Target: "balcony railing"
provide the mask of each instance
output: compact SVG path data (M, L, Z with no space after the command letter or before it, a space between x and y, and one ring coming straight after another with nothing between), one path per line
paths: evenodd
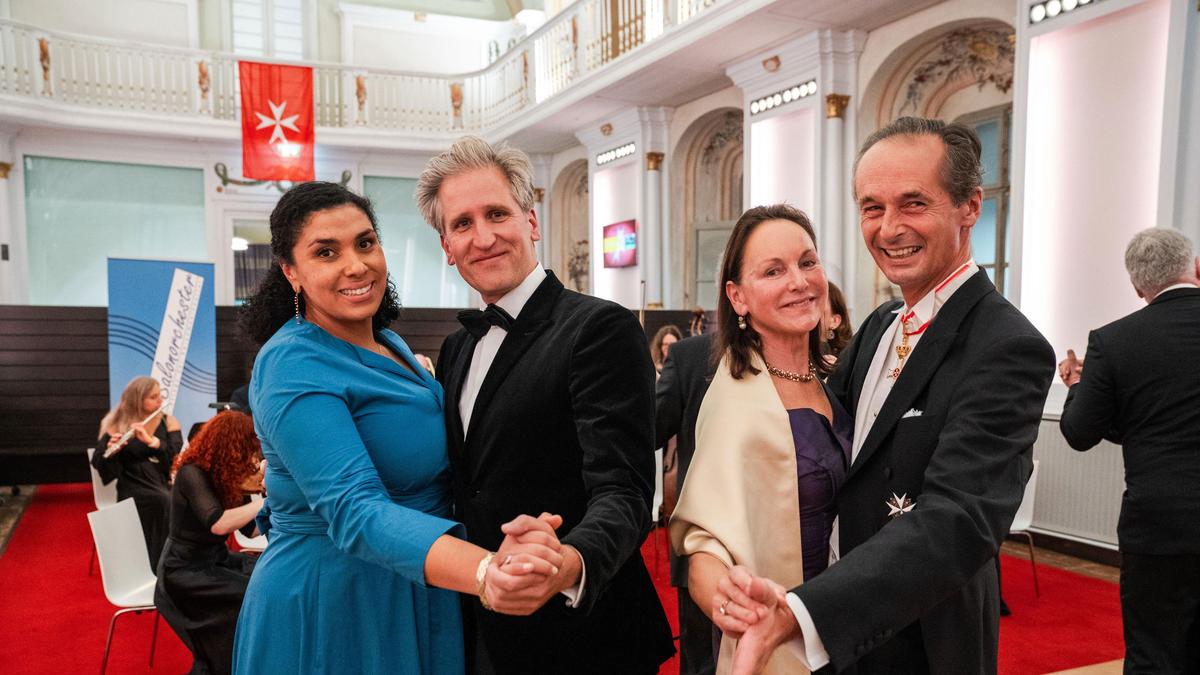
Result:
M461 75L436 75L323 63L307 63L314 71L314 112L318 127L356 127L433 135L484 131L513 119L536 104L556 96L584 78L697 17L723 0L579 0L534 32L485 69ZM60 33L17 22L0 19L0 96L40 100L119 111L238 120L240 113L236 54L153 46Z

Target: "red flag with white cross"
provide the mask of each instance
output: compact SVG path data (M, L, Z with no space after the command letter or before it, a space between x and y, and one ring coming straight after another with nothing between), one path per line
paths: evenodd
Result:
M313 75L310 67L281 65L241 61L238 65L240 79L243 152L243 176L250 179L274 181L314 181L314 158Z

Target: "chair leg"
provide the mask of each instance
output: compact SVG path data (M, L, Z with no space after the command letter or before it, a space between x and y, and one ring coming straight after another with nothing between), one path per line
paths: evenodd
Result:
M149 667L153 668L156 643L160 614L156 611L154 611L154 623L152 633L152 640L150 648Z
M1032 535L1028 531L1019 533L1027 538L1035 590L1035 596L1040 598L1040 590L1038 580L1036 564L1035 549L1033 543Z
M131 612L138 613L148 610L154 610L154 607L134 607L121 609L115 612L110 620L110 624L101 665L101 675L106 672L107 661L110 653L111 644L115 630L115 625L118 618L122 615Z
M90 561L89 559L88 575L89 577L93 576L94 566L96 559L96 555L97 553L94 542L91 550Z

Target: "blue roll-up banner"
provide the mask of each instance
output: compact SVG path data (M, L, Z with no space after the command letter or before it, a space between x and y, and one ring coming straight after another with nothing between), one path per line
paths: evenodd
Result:
M216 369L214 267L211 263L108 258L108 314L110 405L115 406L128 383L137 376L152 376L159 382L167 412L179 420L185 435L193 423L209 419L214 412L208 405L216 400Z

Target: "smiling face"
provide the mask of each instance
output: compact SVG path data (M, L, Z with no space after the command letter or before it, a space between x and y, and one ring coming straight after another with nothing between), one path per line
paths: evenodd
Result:
M861 227L865 243L879 268L890 281L900 287L908 306L913 305L970 258L970 229L978 219L982 195L978 188L961 204L956 206L941 181L940 170L944 149L941 139L933 135L901 136L889 137L872 146L861 158L855 178L855 194L858 201Z
M460 274L469 285L480 293L485 303L493 303L518 286L537 265L534 243L541 238L534 211L523 211L514 199L508 180L499 168L488 167L473 169L445 178L437 192L444 221L442 244L448 264L457 266Z
M281 268L294 289L301 288L306 305L305 319L342 338L360 333L365 322L368 331L386 290L387 269L385 259L376 234L367 215L355 205L346 204L313 213L303 227L292 252L294 263L281 262Z
M665 361L669 353L670 346L679 340L674 334L668 333L663 336L661 343L661 359Z
M735 312L740 315L747 315L749 323L762 337L764 349L768 349L772 343L780 345L804 336L820 324L827 293L827 282L813 240L801 226L789 220L776 219L766 221L757 226L747 239L741 262L740 280L727 282L725 290Z

